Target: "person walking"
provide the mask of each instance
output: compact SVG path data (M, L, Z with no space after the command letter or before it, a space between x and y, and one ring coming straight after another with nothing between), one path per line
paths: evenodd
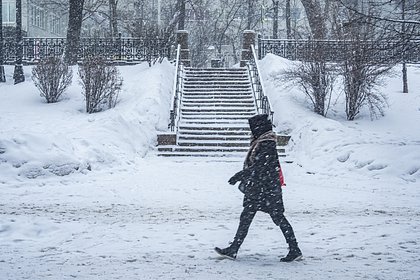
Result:
M272 124L267 114L261 114L252 117L248 120L252 135L251 144L245 160L243 169L230 178L228 182L233 185L240 181L238 188L244 193L243 209L237 231L233 241L229 247L222 249L215 246L214 251L224 258L235 260L239 249L243 242L247 234L252 221L258 210L269 214L276 225L279 226L289 246L289 251L287 255L279 260L282 262L291 262L302 258L302 253L299 247L292 227L284 215L284 209L281 186L284 182L276 148L277 144L276 134L272 131Z

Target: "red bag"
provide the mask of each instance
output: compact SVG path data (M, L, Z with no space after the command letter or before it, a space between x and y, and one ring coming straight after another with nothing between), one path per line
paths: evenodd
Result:
M286 186L285 181L284 183L284 178L280 164L279 162L279 172L280 186L282 187Z

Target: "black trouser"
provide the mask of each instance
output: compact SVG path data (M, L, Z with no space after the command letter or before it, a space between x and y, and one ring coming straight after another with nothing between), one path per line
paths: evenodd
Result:
M247 205L243 210L240 217L240 221L238 229L234 239L230 247L235 251L238 251L245 238L247 235L249 228L256 213L258 211L256 205ZM276 225L279 226L290 248L297 248L297 242L292 227L282 212L277 209L273 209L268 211L269 214Z

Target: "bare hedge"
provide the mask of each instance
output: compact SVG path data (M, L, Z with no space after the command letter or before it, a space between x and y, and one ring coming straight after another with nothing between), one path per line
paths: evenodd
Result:
M32 70L32 79L35 85L40 91L40 95L46 99L47 103L53 103L58 102L60 98L72 81L72 71L68 64L64 62L64 60L60 58L54 57L49 57L41 60Z
M83 92L86 102L86 112L91 113L99 112L116 106L119 92L122 86L122 79L118 70L115 66L109 65L100 57L93 57L85 60L79 67L79 75L81 79L81 83L83 88Z

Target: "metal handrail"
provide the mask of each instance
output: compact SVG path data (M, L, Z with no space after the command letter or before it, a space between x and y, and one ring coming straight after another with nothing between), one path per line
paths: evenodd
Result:
M251 45L252 57L249 61L247 66L248 66L249 75L250 75L252 83L252 89L255 99L257 107L258 114L268 114L272 122L273 120L273 116L274 112L270 109L272 108L270 102L268 98L265 94L265 88L264 83L261 77L261 72L259 67L256 53L254 45Z
M182 75L183 67L182 63L180 62L180 58L181 46L179 45L178 44L175 62L175 75L173 83L173 92L171 104L172 104L172 108L170 112L170 123L168 124L168 128L172 131L177 131L178 123L180 115L180 103L183 83L183 79Z

